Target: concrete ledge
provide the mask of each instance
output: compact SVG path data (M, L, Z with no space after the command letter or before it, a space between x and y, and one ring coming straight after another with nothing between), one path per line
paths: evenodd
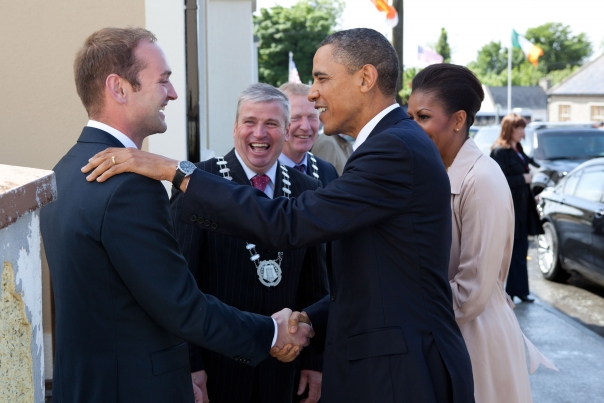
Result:
M25 214L33 211L57 199L57 194L55 173L52 171L5 165L0 164L0 229L4 228L13 223L20 217Z

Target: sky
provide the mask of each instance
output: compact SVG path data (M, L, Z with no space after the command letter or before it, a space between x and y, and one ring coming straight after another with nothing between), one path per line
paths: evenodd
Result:
M417 60L417 46L432 47L440 37L441 28L446 28L452 55L452 63L465 65L475 59L480 48L491 41L501 41L504 46L509 45L512 28L522 35L529 28L533 28L548 22L559 22L571 27L573 34L585 33L592 43L594 52L592 59L604 52L604 0L429 0L404 0L404 42L403 63L405 67L424 66L422 62ZM343 29L366 27L380 31L390 39L392 30L385 25L385 14L378 12L370 0L345 0L346 6L338 28ZM299 0L257 0L257 9L271 7L277 4L288 8Z

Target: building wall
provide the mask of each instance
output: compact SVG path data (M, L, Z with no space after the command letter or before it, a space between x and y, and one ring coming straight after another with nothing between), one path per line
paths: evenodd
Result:
M0 370L0 402L28 403L32 402L40 403L44 402L45 350L43 332L41 251L39 208L56 199L56 186L54 173L51 171L0 165Z
M253 43L252 1L227 1L207 0L207 10L206 19L207 39L207 97L208 135L205 140L206 148L213 151L218 155L224 155L233 148L233 139L232 134L236 111L237 98L244 89L254 82L254 53L256 49Z
M148 139L148 148L150 152L163 155L178 160L186 159L187 152L186 133L187 129L186 120L186 82L184 0L145 0L145 22L146 28L153 32L158 39L158 43L163 49L172 71L171 80L178 95L177 99L168 103L165 113L168 130L164 133L152 135Z
M570 106L570 121L577 122L585 122L592 121L591 114L591 105L604 105L604 96L562 96L550 95L548 101L548 113L550 121L561 121L560 110L560 105L566 105Z

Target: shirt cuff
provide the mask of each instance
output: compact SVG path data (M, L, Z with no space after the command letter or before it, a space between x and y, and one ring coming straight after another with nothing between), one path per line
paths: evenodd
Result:
M276 344L278 333L278 329L276 320L274 318L270 318L273 320L275 332L274 330L274 336L272 341L271 348Z

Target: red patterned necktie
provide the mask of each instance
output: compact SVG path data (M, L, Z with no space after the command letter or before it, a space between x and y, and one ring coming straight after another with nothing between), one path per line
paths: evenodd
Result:
M293 167L297 170L302 173L306 173L306 171L305 164L297 164Z
M257 175L251 178L252 185L257 189L262 190L260 191L264 192L270 180L268 176L264 174L260 175Z

